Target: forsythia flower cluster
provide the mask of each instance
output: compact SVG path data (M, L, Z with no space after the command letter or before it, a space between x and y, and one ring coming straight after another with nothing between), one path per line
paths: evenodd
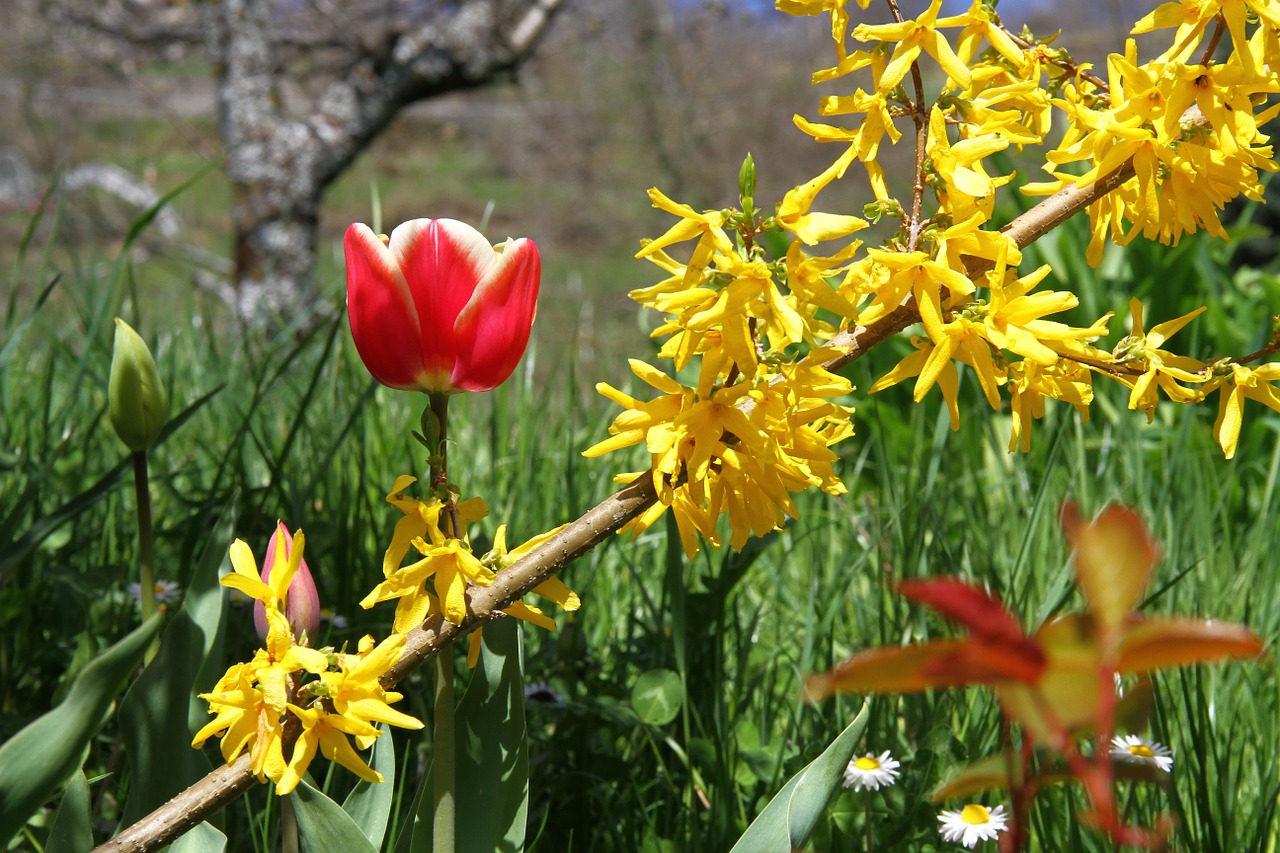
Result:
M370 635L359 641L357 654L310 648L296 638L286 615L289 588L302 562L305 537L300 529L287 549L284 544L285 532L277 531L273 564L267 567L266 580L260 578L252 552L244 540L237 540L229 551L234 571L222 577L222 585L239 590L264 605L267 627L264 645L250 662L233 664L210 693L202 695L216 716L197 733L191 745L199 749L211 735L221 735L221 751L228 764L247 748L255 776L275 782L278 795L288 794L298 785L317 750L368 781L382 781L382 776L367 765L354 750L347 736L354 736L357 748L366 749L382 733L374 724L380 722L416 730L423 723L390 707L402 695L384 690L377 678L399 659L406 638L398 633L376 645ZM284 756L285 722L292 716L302 728L289 759ZM306 673L315 678L301 684Z
M501 571L554 535L561 527L538 536L509 552L506 547L506 524L498 526L491 551L479 558L473 554L465 526L486 517L489 509L480 497L458 502L456 509L460 536L449 536L442 528L442 518L447 505L436 497L423 501L403 493L417 478L405 474L397 478L387 500L403 514L394 530L393 539L384 556L384 579L360 603L366 609L381 601L398 600L392 631L404 634L435 614L458 626L466 617L466 591L469 585L489 587ZM580 598L560 580L551 576L532 590L569 611L578 610ZM537 607L518 601L501 611L553 631L556 623ZM468 633L468 666L474 666L479 656L482 627ZM401 565L412 549L421 558L407 565Z
M466 615L467 585L490 586L497 574L557 531L542 534L508 553L506 546L506 525L499 526L492 550L482 558L474 557L463 526L461 538L447 537L440 527L445 504L438 499L418 500L403 493L416 478L401 476L386 499L402 513L384 558L385 579L360 603L367 608L380 601L399 599L391 636L377 645L371 635L360 640L357 654L308 647L306 635L296 636L288 615L291 587L301 565L305 538L300 529L288 544L282 528L268 554L269 569L260 578L253 555L245 541L237 540L231 548L232 571L220 583L244 593L263 605L266 621L264 645L250 662L234 664L209 694L202 694L215 717L197 733L191 745L199 749L210 736L221 735L221 750L228 764L247 748L255 775L276 782L276 794L285 795L296 787L318 750L369 782L383 780L351 747L367 749L382 732L375 723L418 729L422 722L389 706L403 696L383 688L379 680L402 657L407 633L433 614L460 625ZM556 578L548 578L533 590L572 611L579 607L579 597ZM556 623L536 607L518 601L501 611L552 630ZM480 520L488 513L483 501L475 497L457 505L459 525ZM301 729L289 759L284 756L285 725L292 718ZM468 666L474 666L479 656L481 628L469 633ZM402 568L402 561L412 548L423 558Z
M613 436L584 452L589 457L643 442L652 458L650 475L659 500L624 529L640 533L671 507L687 555L698 552L698 535L717 548L722 543L716 527L721 516L728 516L732 547L740 549L751 534L764 535L797 513L790 494L814 485L837 495L845 491L831 464L837 457L829 446L853 434L849 408L833 401L852 392L852 384L822 367L835 353L817 347L835 330L818 316L820 309L844 307L844 299L823 281L840 263L809 264L798 251L775 263L752 241L759 228L753 214L697 213L654 190L649 191L655 205L682 218L664 235L640 251L669 273L669 278L650 288L631 293L632 298L665 313L669 320L653 333L668 338L658 354L680 371L697 359L697 383L686 385L643 362L631 361L633 372L661 394L650 401L638 400L602 382L597 389L626 409L609 428ZM789 227L845 235L866 226L856 217L809 218L798 212ZM696 238L691 260L682 264L663 251L668 245ZM750 208L751 161L743 169L744 207ZM792 361L787 350L802 343L814 347L807 357Z
M1097 265L1106 239L1122 245L1139 234L1171 244L1195 229L1226 236L1217 212L1236 195L1261 199L1259 172L1278 169L1261 126L1280 110L1267 104L1280 82L1280 0L1185 0L1163 4L1135 25L1134 33L1173 30L1168 49L1143 63L1133 42L1107 62L1107 81L1031 33L1006 30L991 2L976 0L964 14L939 18L942 0L934 0L917 19L851 26L847 0L775 0L780 11L801 15L830 14L837 64L814 74L815 84L861 75L853 92L822 99L822 117L846 117L842 126L795 117L797 126L817 141L835 143L841 152L823 173L787 193L771 217L754 208L754 165L743 165L741 209L697 211L651 189L652 203L680 220L637 254L659 265L666 278L630 296L663 314L661 358L671 361L672 373L635 361L631 369L659 395L643 401L602 383L598 390L625 409L588 456L642 443L647 449L659 503L630 526L638 533L671 507L688 554L697 551L698 535L717 546L719 518L727 516L732 546L773 529L795 513L791 494L813 485L839 494L830 445L851 435L850 409L837 402L852 386L827 369L853 343L852 328L891 325L907 311L920 321L913 352L872 385L872 393L913 377L916 401L938 386L957 429L959 364L972 370L989 405L1012 411L1011 449L1030 449L1030 422L1044 415L1046 398L1066 401L1087 418L1096 376L1110 378L1129 388L1129 407L1153 417L1159 398L1197 403L1217 391L1220 411L1213 432L1228 459L1235 454L1246 397L1280 411L1280 363L1245 364L1280 350L1280 324L1265 348L1247 357L1200 360L1164 349L1165 342L1200 311L1145 329L1141 303L1130 304L1130 329L1109 349L1097 343L1109 334L1111 312L1082 327L1053 318L1079 305L1074 293L1039 288L1052 270L1019 271L1022 247L994 221L996 192L1016 178L990 165L992 154L1043 145L1055 119L1067 129L1044 162L1052 181L1021 186L1027 194L1044 194L1118 175L1124 182L1089 206L1093 235L1088 260ZM814 210L818 195L857 162L867 170L874 197L862 215L901 219L901 228L877 248L849 238L867 224L858 216ZM912 198L894 198L879 161L884 141L918 140ZM785 232L791 243L783 258L770 258L761 247L765 232ZM667 254L668 246L693 241L686 260ZM1219 43L1228 56L1214 60Z

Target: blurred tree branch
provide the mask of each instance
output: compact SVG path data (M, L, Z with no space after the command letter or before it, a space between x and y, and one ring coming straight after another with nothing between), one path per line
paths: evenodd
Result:
M342 4L321 0L292 5L266 0L208 0L196 3L170 2L55 0L46 9L54 17L144 49L202 42L214 63L218 119L227 175L233 187L234 274L220 294L242 319L312 312L316 290L313 278L319 208L324 191L406 106L441 94L484 86L516 70L535 50L564 0L422 0L373 0Z

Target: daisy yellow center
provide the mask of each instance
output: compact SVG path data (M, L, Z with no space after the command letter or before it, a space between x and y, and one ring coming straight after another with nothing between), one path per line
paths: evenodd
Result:
M855 767L862 771L872 771L880 768L880 762L874 758L867 756L856 759L855 763Z
M1135 744L1128 747L1131 754L1143 758L1153 758L1155 754L1151 748L1144 744Z
M983 806L976 804L968 804L962 810L960 814L960 819L965 823L972 825L984 825L990 821L990 813L988 809Z

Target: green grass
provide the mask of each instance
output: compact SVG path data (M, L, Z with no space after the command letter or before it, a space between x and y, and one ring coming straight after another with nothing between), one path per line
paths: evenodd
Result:
M1029 625L1078 605L1055 513L1069 496L1090 512L1115 499L1138 507L1163 544L1164 557L1145 609L1244 621L1271 643L1280 633L1280 599L1274 579L1280 423L1250 403L1237 460L1226 463L1209 436L1213 410L1161 408L1154 425L1127 409L1120 389L1101 389L1088 425L1059 405L1035 429L1031 454L1007 455L1008 414L989 411L967 382L960 431L951 433L936 395L915 406L904 388L856 399L858 435L841 446L846 496L803 495L800 521L737 554L705 552L688 561L663 523L635 541L616 537L567 569L564 577L585 603L554 635L526 629L531 750L530 831L532 850L726 850L775 791L843 728L861 705L853 696L811 705L801 701L802 680L862 648L938 635L951 629L891 594L893 580L953 573L991 585ZM190 416L152 455L159 574L185 585L214 518L229 503L238 509L237 534L260 548L277 518L307 530L307 555L325 605L351 620L324 640L339 643L389 631L391 608L354 605L375 581L396 514L382 499L396 475L426 468L409 434L419 402L375 385L359 363L341 315L312 330L239 335L210 300L174 287L159 305L148 300L148 264L121 265L101 247L63 245L54 212L15 262L14 294L0 326L0 613L0 738L52 705L72 672L135 622L124 588L134 572L132 485L104 413L112 315L123 314L156 346L161 372L172 381L173 412ZM636 459L584 460L578 452L601 438L614 413L589 387L599 378L626 384L624 351L649 351L633 311L558 289L574 269L567 265L548 290L530 354L511 382L492 394L467 396L453 407L453 480L490 503L483 536L504 520L517 541L574 518L613 490L612 473L634 468ZM1131 799L1134 817L1177 816L1176 850L1271 850L1275 840L1278 687L1270 659L1159 675L1150 734L1176 751L1171 787L1139 789ZM957 768L999 748L998 709L989 693L975 689L875 700L865 749L891 749L903 763L901 782L872 799L876 849L934 850L939 844L929 791ZM1064 263L1086 306L1120 307L1131 289L1160 303L1155 320L1182 313L1199 295L1201 271L1224 269L1219 249L1189 240L1176 251L1141 245L1116 254L1098 273ZM1193 354L1252 349L1274 280L1215 274L1212 335L1183 342ZM1080 824L1078 791L1053 788L1042 795L1032 816L1035 849L1109 850ZM678 673L686 695L679 717L661 728L640 722L629 701L640 674L660 667ZM254 791L226 821L235 850L274 849L277 814L264 792ZM860 849L864 799L843 792L814 839L814 849ZM406 682L406 711L429 716L429 677L417 673ZM227 652L233 660L252 651L247 612L235 612ZM396 735L404 754L401 780L418 773L424 739ZM851 368L860 389L893 363L887 351ZM97 780L93 793L111 821L111 797L128 778ZM1068 230L1044 254L1081 257L1079 234ZM90 755L89 770L114 770L110 733ZM47 302L19 282L45 283L59 275ZM615 261L583 262L591 280Z

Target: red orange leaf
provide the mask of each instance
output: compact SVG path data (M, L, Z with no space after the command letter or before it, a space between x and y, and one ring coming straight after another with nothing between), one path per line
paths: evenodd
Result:
M1089 523L1083 522L1074 503L1064 504L1061 518L1064 531L1074 552L1078 584L1089 603L1090 610L1104 631L1118 627L1139 603L1159 556L1159 546L1151 537L1141 517L1131 509L1117 504L1109 505Z
M898 592L906 597L930 607L944 616L965 626L973 636L989 642L1017 642L1026 637L1022 627L1000 601L981 588L956 578L936 577L919 580L904 581L898 585Z
M889 646L870 649L856 654L827 673L812 676L807 680L806 693L810 699L820 699L839 692L872 693L907 693L932 688L954 686L964 682L951 679L940 664L951 659L963 644L963 640L939 640L911 646Z
M811 699L819 699L838 692L871 693L903 693L977 683L1034 682L1043 670L1044 658L1037 645L1025 638L1011 644L980 643L974 640L939 640L911 646L881 647L860 652L827 673L810 677L805 691Z
M1170 617L1138 620L1126 628L1121 642L1118 668L1120 672L1143 672L1157 669L1218 660L1224 658L1246 658L1259 656L1263 650L1263 642L1245 626L1211 620Z
M1099 668L1101 657L1095 637L1093 620L1083 615L1068 615L1046 623L1034 635L1047 657L1044 673L1035 685L1007 684L998 686L997 691L1006 713L1016 719L1042 744L1056 748L1058 736L1062 731L1081 731L1093 723L1098 706Z

